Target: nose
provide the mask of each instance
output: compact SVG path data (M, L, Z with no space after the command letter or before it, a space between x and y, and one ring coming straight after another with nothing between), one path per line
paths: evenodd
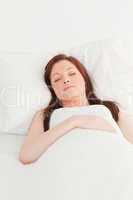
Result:
M65 80L64 83L70 82L69 81L69 80Z
M66 84L70 82L70 77L66 74L64 74L63 79L64 84Z

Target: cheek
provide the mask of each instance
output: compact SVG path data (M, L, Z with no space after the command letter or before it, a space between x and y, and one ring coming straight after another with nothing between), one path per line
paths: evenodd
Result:
M61 96L62 86L62 84L60 83L56 84L53 84L53 88L55 93L57 94L55 95Z
M76 82L78 83L77 86L82 87L84 87L85 86L85 82L83 78L80 76L76 78Z

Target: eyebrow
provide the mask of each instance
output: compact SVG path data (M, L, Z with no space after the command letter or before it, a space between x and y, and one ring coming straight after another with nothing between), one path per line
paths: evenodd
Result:
M72 67L68 67L67 70L74 68ZM58 72L54 73L53 75L59 74L61 73L56 73Z

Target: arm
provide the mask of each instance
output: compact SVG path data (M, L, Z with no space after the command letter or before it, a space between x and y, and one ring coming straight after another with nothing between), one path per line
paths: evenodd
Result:
M120 112L119 113L119 117L118 124L125 138L132 144L133 144L133 113L129 113L123 109L121 108L119 108Z
M98 129L97 130L109 131L113 133L115 132L115 128L109 123L111 122L109 122L103 118L98 116L92 115L94 116L88 116L82 115L80 116L75 116L77 123L77 127L81 128L96 129L94 130Z
M74 128L75 126L74 122L73 117L71 117L65 120L51 129L48 130L44 132L43 131L42 121L38 112L35 116L30 128L28 132L28 135L25 142L24 143L19 154L19 160L24 164L29 164L36 161L48 148L48 147L65 134L70 130Z

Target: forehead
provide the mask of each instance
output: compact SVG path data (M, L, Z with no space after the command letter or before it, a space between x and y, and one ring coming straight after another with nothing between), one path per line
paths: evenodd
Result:
M54 64L51 72L51 76L53 76L63 73L64 71L76 69L76 66L74 64L67 60L62 60Z

